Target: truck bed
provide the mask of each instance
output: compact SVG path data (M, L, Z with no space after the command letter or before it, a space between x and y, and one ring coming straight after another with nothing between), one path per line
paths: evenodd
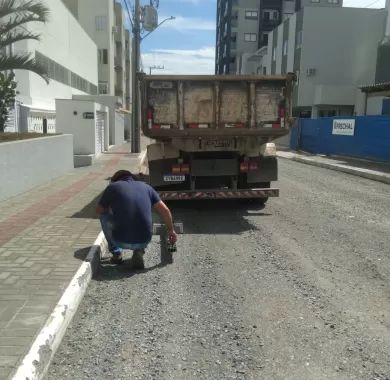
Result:
M281 76L157 76L144 76L141 81L142 103L142 128L145 136L159 140L166 140L172 138L190 138L226 136L234 137L255 136L263 136L270 140L287 134L289 125L291 104L290 94L293 79L293 75Z

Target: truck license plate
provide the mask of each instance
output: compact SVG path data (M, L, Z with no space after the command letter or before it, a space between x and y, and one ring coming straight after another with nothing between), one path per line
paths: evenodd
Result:
M225 139L216 139L212 140L205 140L204 145L205 143L205 147L214 148L229 148L233 147L233 140Z
M185 180L185 175L164 175L164 182L184 182Z

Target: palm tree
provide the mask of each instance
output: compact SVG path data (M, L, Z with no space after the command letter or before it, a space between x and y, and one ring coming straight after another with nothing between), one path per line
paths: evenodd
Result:
M48 83L48 77L44 68L38 63L33 55L30 52L10 54L12 44L21 41L30 39L35 40L39 40L41 35L29 31L25 26L31 22L36 22L45 23L48 21L49 9L43 3L38 0L0 0L0 72L16 70L16 69L31 71L39 75Z

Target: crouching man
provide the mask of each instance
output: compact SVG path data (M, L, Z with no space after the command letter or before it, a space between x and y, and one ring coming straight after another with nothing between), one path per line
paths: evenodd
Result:
M121 170L112 175L111 182L104 192L98 204L97 210L101 223L103 232L106 238L112 256L111 261L117 264L123 263L122 249L133 250L132 265L133 269L144 269L144 262L143 257L146 249L152 238L152 211L154 209L159 214L166 225L170 242L174 243L177 239L170 210L160 198L157 192L150 186L142 182L135 180L131 172L125 170Z

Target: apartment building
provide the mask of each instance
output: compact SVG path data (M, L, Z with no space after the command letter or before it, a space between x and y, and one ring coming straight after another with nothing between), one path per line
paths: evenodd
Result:
M107 95L116 96L118 100L118 105L123 108L130 109L130 101L131 97L130 90L130 82L131 78L130 71L131 38L130 34L126 29L124 12L121 4L113 0L63 0L63 1L98 47L98 75L99 79L98 92L101 95Z
M41 34L40 41L32 40L25 40L14 43L13 50L17 52L29 52L35 55L36 59L45 67L50 79L49 85L37 75L28 71L16 70L17 93L15 107L11 111L7 130L16 131L55 132L55 98L71 99L73 95L92 95L97 94L98 88L97 55L97 46L65 6L61 0L50 0L47 4L50 11L49 21L45 24L35 23L29 23L28 28L29 32Z
M267 46L270 32L296 12L306 6L323 7L336 7L338 8L342 6L342 0L218 0L217 5L217 26L216 55L216 65L215 70L216 74L233 74L240 73L243 58L242 55L252 54L264 46Z
M293 105L295 115L304 117L346 116L364 114L365 104L364 94L360 91L360 86L375 83L378 63L381 56L381 66L390 68L390 55L383 61L384 57L379 54L380 43L384 38L386 27L387 11L383 9L349 8L334 9L329 7L305 7L286 20L270 34L266 54L257 70L270 74L285 74L289 72L295 72L298 79L294 88ZM389 70L386 77L390 78Z

